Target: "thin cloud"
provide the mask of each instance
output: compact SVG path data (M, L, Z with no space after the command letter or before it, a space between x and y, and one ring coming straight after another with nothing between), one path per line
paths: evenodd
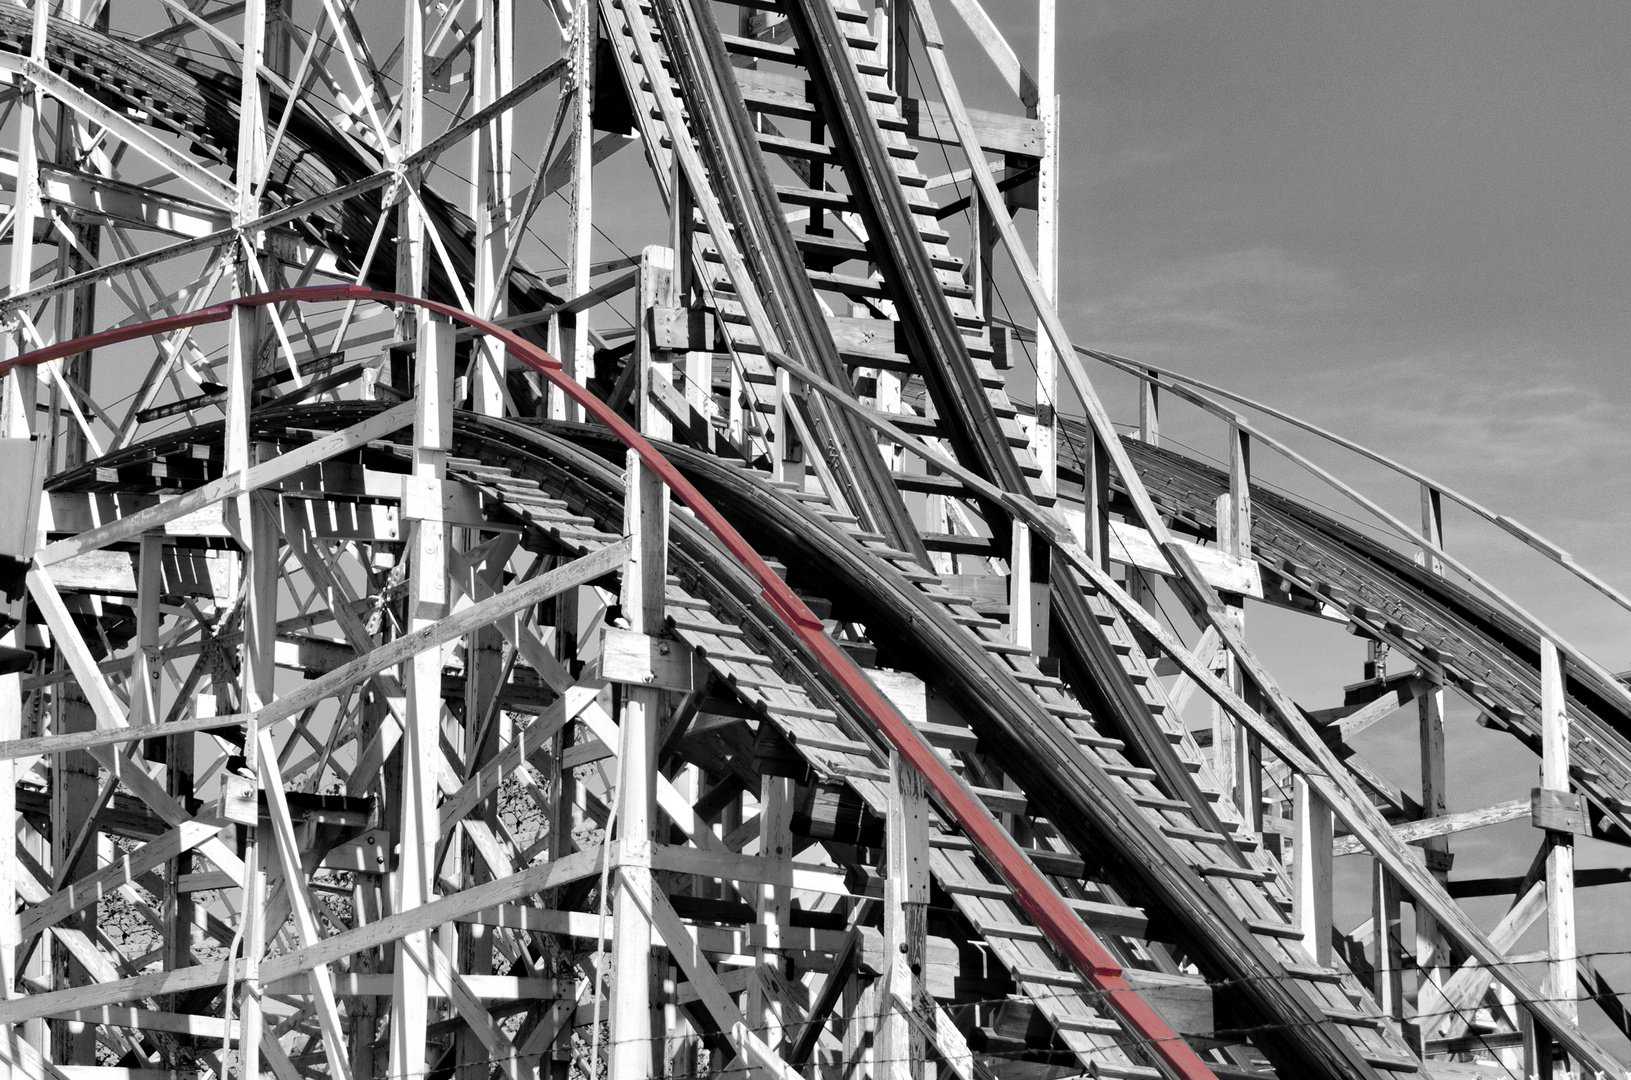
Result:
M1347 289L1340 273L1299 259L1279 247L1260 246L1237 251L1205 254L1160 269L1137 280L1122 291L1089 306L1083 313L1098 337L1108 339L1170 338L1198 333L1256 337L1275 334L1278 327L1301 320L1318 311L1338 308L1346 302Z

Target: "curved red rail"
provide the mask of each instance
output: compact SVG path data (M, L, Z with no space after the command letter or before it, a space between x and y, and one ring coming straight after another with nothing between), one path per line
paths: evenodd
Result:
M1013 888L1015 901L1163 1062L1183 1080L1216 1080L1204 1062L1122 978L1122 969L989 813L844 652L824 634L820 620L667 458L602 400L564 373L558 360L513 332L448 304L346 284L332 284L275 290L219 303L192 312L100 332L0 361L0 379L16 367L32 366L117 343L228 319L236 307L258 307L287 302L304 303L361 300L407 304L434 312L502 341L509 355L536 370L608 428L643 461L748 570L762 587L762 596L898 752L923 776L947 810Z

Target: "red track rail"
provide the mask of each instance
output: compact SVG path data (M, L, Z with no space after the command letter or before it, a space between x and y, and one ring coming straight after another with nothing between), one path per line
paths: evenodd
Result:
M762 596L898 752L924 777L945 808L1013 888L1015 900L1128 1025L1176 1075L1187 1080L1215 1080L1214 1074L1198 1056L1124 980L1120 966L977 799L843 651L825 635L820 620L667 458L602 400L564 373L559 361L517 334L455 307L430 300L337 283L276 290L219 303L192 312L100 332L0 361L0 379L18 367L32 366L130 340L227 320L236 307L362 300L413 305L442 315L504 342L507 353L537 371L608 428L645 463L746 568L762 586Z

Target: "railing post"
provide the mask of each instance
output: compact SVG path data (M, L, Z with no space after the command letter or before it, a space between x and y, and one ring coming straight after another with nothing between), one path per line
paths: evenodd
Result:
M1139 379L1140 393L1139 399L1140 417L1140 440L1151 446L1160 446L1160 388L1153 380L1154 373L1150 371L1151 379Z

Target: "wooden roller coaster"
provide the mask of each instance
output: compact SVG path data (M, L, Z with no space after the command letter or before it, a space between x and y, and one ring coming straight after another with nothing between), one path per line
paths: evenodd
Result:
M1445 518L1504 537L1587 600L1629 611L1631 600L1529 528L1373 451L1226 389L1075 344L1057 312L1061 112L1055 86L1055 0L1031 0L1038 52L1024 60L975 0L410 0L390 5L348 0L4 0L0 17L8 281L0 369L0 1068L31 1080L534 1080L672 1078L1623 1077L1631 1020L1608 978L1630 940L1579 941L1576 888L1606 903L1631 873L1574 867L1576 837L1631 846L1631 690L1445 546ZM1357 634L1369 658L1337 708L1303 708L1248 641L1251 609ZM1506 797L1453 812L1455 710L1504 735L1525 764L1475 785ZM1506 824L1534 857L1518 878L1452 856L1457 834ZM1333 455L1384 470L1413 494L1405 514L1332 470ZM1215 441L1219 465L1161 443L1177 412ZM1368 759L1361 733L1389 727L1413 750L1405 765ZM1118 425L1101 394L1138 407Z

